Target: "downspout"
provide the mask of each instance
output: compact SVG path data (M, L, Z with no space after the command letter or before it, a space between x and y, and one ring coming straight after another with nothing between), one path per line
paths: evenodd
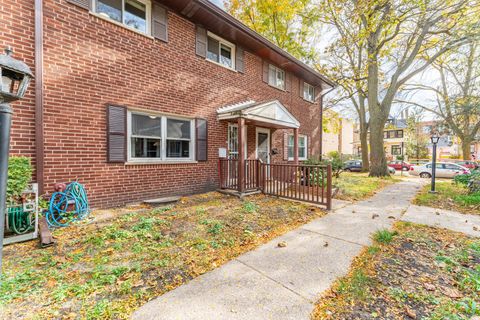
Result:
M335 89L335 85L328 90L320 93L320 97L319 101L320 105L320 141L319 156L319 160L322 160L323 148L323 99L325 95L326 95Z
M36 178L39 189L39 194L43 194L44 190L44 124L43 113L44 105L43 82L43 0L35 0L35 30L34 32L35 36L34 40L35 44L35 104L35 144L36 166Z

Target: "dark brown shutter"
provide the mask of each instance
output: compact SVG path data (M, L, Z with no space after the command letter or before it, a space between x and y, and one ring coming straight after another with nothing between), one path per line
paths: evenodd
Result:
M66 0L66 1L84 9L89 10L91 10L91 5L92 1L90 0Z
M168 43L168 11L162 6L155 3L153 5L152 20L152 24L153 28L152 33L155 38Z
M269 75L269 63L267 61L263 61L263 81L266 83L268 83Z
M285 91L290 92L291 90L292 84L291 86L292 80L292 75L288 72L284 71L285 73Z
M283 160L288 161L288 138L289 134L286 132L284 132L284 141Z
M235 64L237 72L243 73L245 72L244 69L245 68L244 63L244 49L240 47L237 47L236 50L236 64Z
M199 161L207 161L208 159L208 123L206 119L197 118L196 121L196 160Z
M107 107L107 154L108 162L122 162L122 163L126 161L126 132L127 110L124 106L113 106L111 105Z
M301 79L299 79L299 95L303 100L304 96L304 81Z
M196 31L196 54L201 57L206 58L207 46L207 33L206 29L200 26L197 26Z

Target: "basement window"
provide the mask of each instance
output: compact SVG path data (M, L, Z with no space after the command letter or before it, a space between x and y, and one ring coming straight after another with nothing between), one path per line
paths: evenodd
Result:
M151 3L147 0L93 0L95 3L94 10L98 15L123 25L129 28L142 33L148 34L150 27L149 23L151 12Z

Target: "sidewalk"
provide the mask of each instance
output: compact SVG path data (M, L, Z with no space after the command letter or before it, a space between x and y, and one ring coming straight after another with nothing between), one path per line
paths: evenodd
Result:
M370 237L376 230L390 227L408 208L410 201L421 186L421 182L417 180L408 180L389 186L370 199L342 207L325 216L273 240L257 249L242 255L226 264L191 281L151 301L133 313L133 319L203 320L216 319L276 319L309 319L315 303L320 294L331 286L335 279L346 274L354 257L358 255L363 246L371 243ZM284 240L288 246L279 249L277 244Z
M434 227L448 229L454 231L461 232L470 236L480 237L480 215L463 214L459 212L421 206L412 205L408 209L404 216L400 219L403 221L427 225Z

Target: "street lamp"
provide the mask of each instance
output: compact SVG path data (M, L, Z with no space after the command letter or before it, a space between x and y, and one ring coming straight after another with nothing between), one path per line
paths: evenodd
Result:
M28 87L30 81L33 76L29 67L24 63L13 58L11 48L7 47L4 54L0 54L0 145L0 275L2 268L2 259L6 202L6 192L8 172L8 163L10 138L11 120L13 111L9 103L23 98Z
M436 193L435 188L436 165L436 155L437 145L440 138L440 137L437 132L433 133L431 137L432 149L432 165L431 184L431 188L430 193Z

